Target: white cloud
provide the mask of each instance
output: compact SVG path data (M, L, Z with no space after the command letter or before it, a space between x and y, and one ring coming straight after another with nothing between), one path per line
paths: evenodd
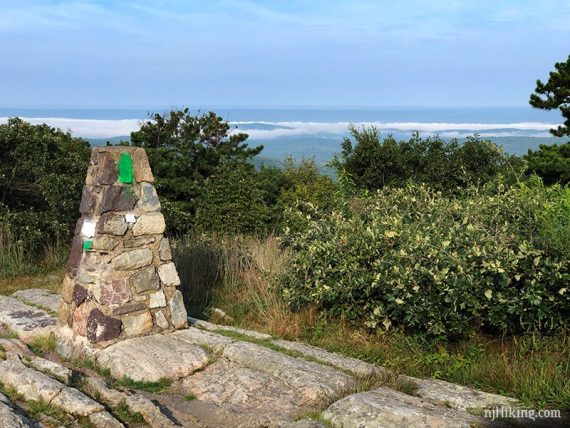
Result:
M555 124L536 122L502 123L496 124L491 123L399 122L355 122L355 126L376 126L382 133L419 131L428 135L438 133L442 136L449 137L463 137L477 132L484 136L505 136L520 135L521 131L531 132L535 136L548 136L547 131L557 125ZM231 123L238 126L237 132L247 133L251 139L271 139L283 137L312 136L337 136L346 134L350 123L345 121L335 122L268 121L236 121ZM131 132L139 129L141 121L137 119L107 120L89 119L52 118L21 118L33 124L41 124L45 123L51 126L71 131L74 136L89 138L107 138L121 136L128 136ZM6 123L8 118L0 116L0 123ZM274 125L275 129L266 128ZM259 125L265 129L255 128Z

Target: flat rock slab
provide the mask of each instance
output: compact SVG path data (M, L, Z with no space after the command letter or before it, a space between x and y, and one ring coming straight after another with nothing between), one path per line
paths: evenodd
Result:
M97 361L101 366L110 370L112 376L118 379L126 377L136 381L143 381L156 382L163 378L176 379L187 376L198 370L203 369L209 362L208 355L202 348L166 335L157 334L149 336L127 339L99 351L95 354Z
M272 336L268 334L259 332L253 330L249 330L231 326L221 325L215 324L202 320L190 317L188 317L188 321L192 326L200 328L205 330L212 331L220 330L239 334L245 336L260 340L268 340L272 339Z
M45 311L24 303L21 301L12 297L0 296L0 322L26 342L30 342L39 337L45 337L54 331L57 323L56 318L52 316Z
M229 337L192 327L187 329L179 330L172 333L169 336L181 341L192 344L206 347L211 349L215 352L222 352L225 347L230 344L235 342L235 340Z
M31 428L35 426L24 416L19 414L14 408L11 404L9 400L2 394L0 394L0 427L11 428Z
M256 344L243 342L237 342L226 346L222 355L236 364L266 373L278 379L297 390L308 405L313 405L329 398L343 394L355 387L356 383L354 378L333 368L316 363L310 362L303 359L292 357Z
M294 342L283 340L273 340L272 343L285 349L295 351L333 366L354 373L355 375L363 377L372 376L379 373L383 370L382 368L366 362L353 358L347 357L332 353L316 347L299 342Z
M346 428L398 428L402 427L413 428L423 428L427 427L440 428L469 428L473 426L483 426L488 422L464 412L439 406L416 397L384 387L348 396L332 404L328 409L323 412L323 417L328 420L335 426Z
M71 381L72 371L66 367L58 363L33 355L23 359L25 364L62 382L67 384Z
M59 408L70 414L80 416L87 416L93 413L104 411L104 407L76 389L68 387L56 380L42 373L28 367L23 364L18 357L13 356L7 360L0 362L0 383L13 389L24 397L25 400L43 401Z
M27 303L33 305L38 306L44 309L57 313L59 308L60 298L59 294L52 293L51 291L44 289L33 288L35 289L30 289L20 290L15 292L10 296Z
M420 397L431 401L440 404L463 410L470 408L509 407L515 407L519 404L517 400L509 397L499 395L476 390L471 388L436 379L419 379L408 377L404 377L417 384L418 388L416 394Z
M264 426L277 421L288 421L309 410L304 404L303 399L296 390L279 379L260 371L245 367L238 366L225 360L220 360L202 371L184 379L180 385L183 392L193 394L197 399L215 404L237 414L257 415Z

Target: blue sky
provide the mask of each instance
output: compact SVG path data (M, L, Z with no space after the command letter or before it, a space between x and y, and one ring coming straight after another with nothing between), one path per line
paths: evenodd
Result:
M555 0L476 0L326 1L322 0L262 1L156 1L0 0L0 107L109 108L161 108L175 105L277 107L352 106L525 106L537 78L546 78L555 61L565 60L570 52L570 2Z

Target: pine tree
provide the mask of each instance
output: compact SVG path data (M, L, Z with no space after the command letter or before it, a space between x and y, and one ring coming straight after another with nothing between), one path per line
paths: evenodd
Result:
M570 136L570 54L565 62L560 62L555 64L555 71L550 72L548 81L545 83L537 79L535 93L531 94L529 102L533 107L546 110L559 109L562 115L565 119L564 124L550 131L554 136L562 137L566 135Z

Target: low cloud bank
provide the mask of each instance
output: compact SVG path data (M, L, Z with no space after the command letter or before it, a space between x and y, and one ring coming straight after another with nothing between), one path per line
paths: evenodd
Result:
M484 137L517 136L549 137L548 130L556 126L556 124L537 122L499 123L437 123L415 122L356 122L355 126L376 126L384 134L395 132L407 132L418 131L425 135L431 135L438 134L443 137L463 137L477 133ZM259 139L272 139L286 137L319 136L341 136L346 134L350 122L321 122L285 121L281 122L255 121L237 121L231 123L239 128L232 132L246 132L252 140ZM99 119L42 118L22 118L33 124L40 124L45 123L51 126L71 131L74 136L89 138L108 138L120 136L127 136L138 129L141 121L136 119L105 120ZM6 123L8 118L0 116L0 123Z

